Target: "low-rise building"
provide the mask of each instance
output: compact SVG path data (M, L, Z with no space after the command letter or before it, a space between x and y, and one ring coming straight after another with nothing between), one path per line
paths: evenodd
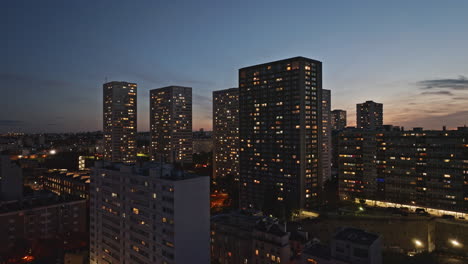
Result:
M436 131L417 128L410 131L399 130L389 127L384 130L376 131L357 129L347 129L341 132L339 138L339 192L342 199L353 200L358 199L370 201L374 205L386 204L393 207L397 204L404 204L411 208L419 207L439 215L451 214L457 217L466 217L468 210L468 141L468 130L465 126L455 130L446 130Z
M0 205L0 250L7 250L12 248L19 241L28 241L33 242L41 239L60 238L71 243L76 238L80 237L88 232L86 206L86 200L77 198L65 198L49 192L42 192L33 196L23 198L22 200L3 202Z
M307 264L382 264L382 240L380 236L376 234L367 232L360 229L346 227L348 228L340 228L331 239L331 246L326 245L314 242L305 249L302 258L302 263Z
M86 171L69 172L64 169L61 170L53 169L45 173L42 178L43 184L43 188L61 196L73 196L82 198L89 199L89 194L90 172Z
M333 258L351 263L352 264L382 264L382 241L379 235L367 232L366 231L354 228L343 228L336 233L332 240L331 251Z
M240 212L214 216L212 218L211 243L211 250L212 260L216 263L224 264L233 263L289 263L291 256L291 249L289 241L290 233L286 232L285 226L280 224L276 219L262 216L258 214L249 214Z

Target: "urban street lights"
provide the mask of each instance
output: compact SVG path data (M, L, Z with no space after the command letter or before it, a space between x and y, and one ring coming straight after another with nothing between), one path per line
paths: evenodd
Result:
M463 246L458 240L454 239L450 239L449 241L452 246L458 248L464 247Z

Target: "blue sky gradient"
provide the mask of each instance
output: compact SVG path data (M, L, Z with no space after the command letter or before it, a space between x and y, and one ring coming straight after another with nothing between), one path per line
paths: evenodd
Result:
M107 79L134 82L138 83L138 131L148 131L149 90L168 85L193 86L194 128L211 129L211 91L237 86L238 68L294 56L308 57L323 61L324 88L332 90L332 107L348 110L349 125L355 123L355 104L370 99L384 104L384 123L411 127L420 126L439 130L444 124L451 128L468 124L468 22L468 1L218 1L27 1L20 0L2 2L0 31L2 31L0 77L2 92L0 118L0 131L57 132L101 130L102 126L102 84Z

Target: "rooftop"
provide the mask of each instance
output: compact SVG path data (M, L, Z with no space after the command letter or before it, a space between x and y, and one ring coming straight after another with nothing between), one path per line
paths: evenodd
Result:
M379 238L379 235L367 232L363 230L354 228L344 228L336 233L333 239L345 241L365 245L370 245Z
M126 165L122 163L116 163L101 161L95 162L95 168L100 168L108 170L118 171L122 171L127 173L131 173L142 176L150 176L168 180L176 181L181 180L192 179L200 177L203 177L203 175L199 175L177 168L173 165L168 163L154 162L150 162L138 163L134 165Z
M33 195L25 197L21 200L2 202L0 204L0 214L5 213L9 213L18 211L27 210L48 206L53 205L71 202L78 201L86 201L85 199L73 197L69 197L59 196L51 192L47 191L37 191Z
M317 60L315 60L308 58L300 56L296 56L298 57L295 57L279 60L261 64L244 67L239 70L260 67L269 65L274 64L290 62L295 61L304 61L304 60L316 63L318 63L321 65L322 62Z

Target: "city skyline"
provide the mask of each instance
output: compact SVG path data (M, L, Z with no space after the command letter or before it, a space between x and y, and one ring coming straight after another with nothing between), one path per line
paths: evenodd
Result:
M269 14L257 15L263 5L251 2L247 11L239 3L179 4L168 6L156 3L145 3L134 5L122 2L85 4L81 3L64 4L57 1L48 1L39 3L29 3L26 9L23 2L8 2L1 29L7 40L3 44L6 59L0 70L0 76L4 89L5 98L23 98L22 103L12 100L4 101L5 109L0 115L0 132L72 132L101 130L101 85L107 81L123 81L137 83L139 88L138 125L140 131L149 131L149 90L170 85L193 86L194 129L211 130L211 91L237 87L237 72L240 68L268 61L274 61L296 56L312 57L323 62L324 88L332 90L332 109L346 109L350 126L355 125L355 104L369 100L383 103L385 108L384 124L398 125L407 128L422 126L427 129L440 129L444 124L450 129L467 124L468 80L467 56L464 51L468 38L463 32L468 20L463 11L468 4L461 2L449 6L439 2L405 3L403 10L396 5L371 3L343 3L339 5L299 2L293 4L272 3ZM185 17L183 21L173 21L170 30L162 23L175 14ZM287 20L277 19L284 11L297 14ZM128 10L118 19L113 19L117 10ZM236 11L244 10L242 22L236 18ZM294 25L299 25L297 32L284 30ZM297 34L310 29L314 34ZM310 13L314 13L314 20L310 19Z

